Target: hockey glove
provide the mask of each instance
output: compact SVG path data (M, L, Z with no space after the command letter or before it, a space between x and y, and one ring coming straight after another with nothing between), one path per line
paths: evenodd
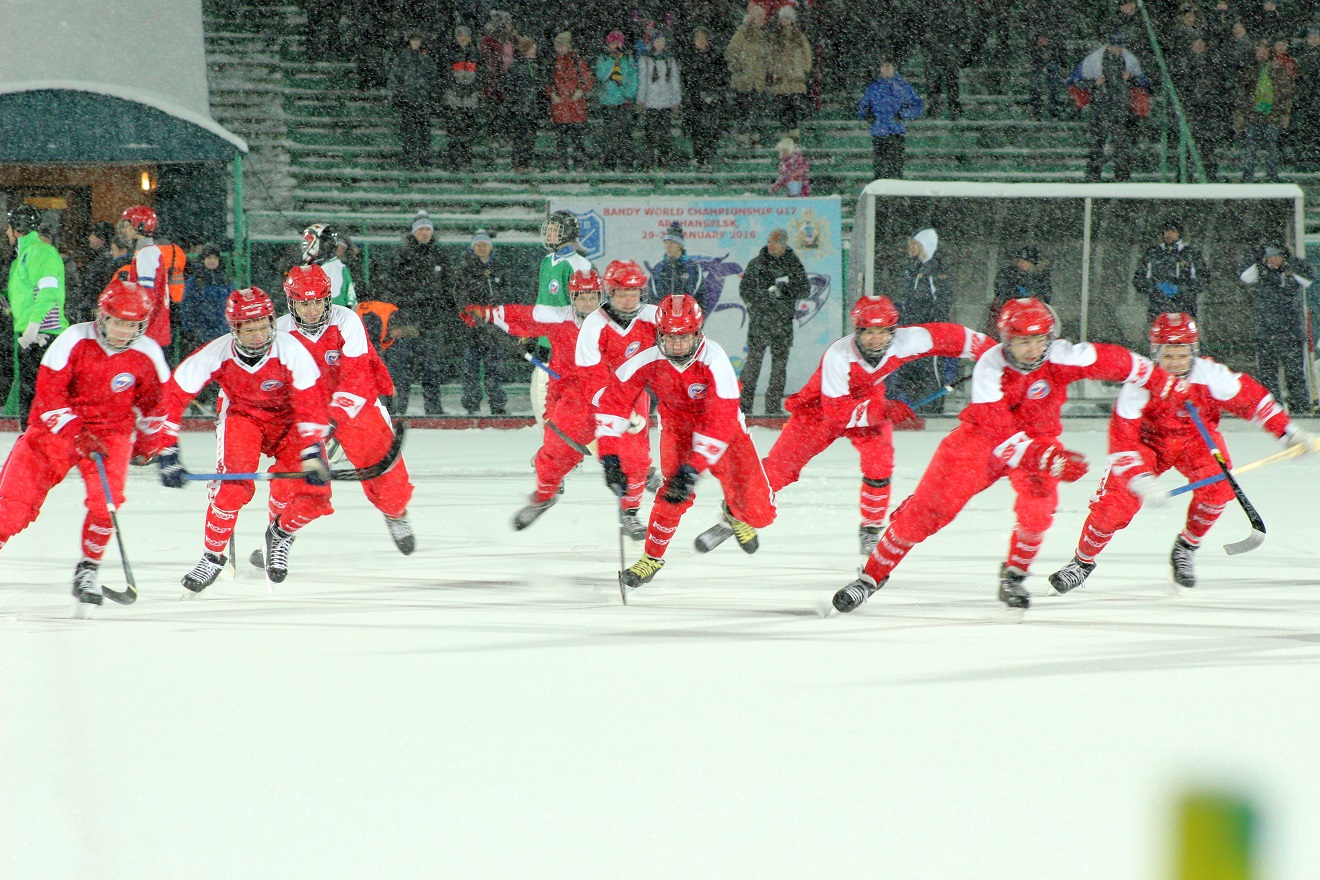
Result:
M1303 447L1302 455L1311 455L1320 449L1317 444L1320 444L1320 437L1313 433L1298 427L1294 424L1289 424L1282 438L1289 449L1296 447Z
M322 487L330 484L330 473L324 443L318 442L302 450L301 459L301 468L306 482L310 485L316 487Z
M605 482L614 494L620 497L626 495L627 485L627 478L621 467L619 455L608 454L601 457L601 463L604 470Z
M696 480L698 475L696 469L688 464L683 464L665 483L662 488L662 496L664 501L671 504L683 504L692 497Z
M909 405L901 401L895 400L886 400L884 403L884 413L886 418L895 424L899 424L911 421L915 421L917 417Z
M1022 466L1029 470L1056 478L1064 482L1075 482L1085 476L1088 470L1087 462L1082 454L1068 450L1056 443L1047 440L1035 439L1028 446L1022 460Z
M180 489L184 487L187 472L181 463L177 446L171 446L157 453L156 459L162 484L166 487Z
M1149 473L1140 473L1130 478L1128 482L1128 489L1141 500L1144 506L1154 509L1161 509L1167 506L1170 500L1169 494L1157 485L1157 478Z
M97 436L84 427L79 431L74 440L74 448L82 458L90 458L92 453L105 454L105 449Z

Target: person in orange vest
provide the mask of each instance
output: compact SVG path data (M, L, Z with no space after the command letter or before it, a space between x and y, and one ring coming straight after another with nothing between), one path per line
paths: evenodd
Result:
M171 346L170 306L182 298L186 257L181 249L172 244L158 245L154 239L158 219L155 210L143 205L134 205L124 210L116 230L117 235L132 246L134 254L125 279L151 291L153 312L145 335L157 342L168 356Z
M410 377L411 352L408 345L394 345L401 338L417 337L418 332L415 327L398 324L390 326L391 319L398 310L398 306L382 301L369 300L357 302L356 312L363 321L368 337L379 353L393 381L396 376ZM396 397L381 397L393 416L406 415L410 388L402 386L396 382Z

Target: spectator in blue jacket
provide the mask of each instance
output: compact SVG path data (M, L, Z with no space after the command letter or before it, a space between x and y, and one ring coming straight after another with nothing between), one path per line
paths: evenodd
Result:
M602 122L601 159L603 167L610 170L629 169L633 162L632 147L632 106L638 94L638 65L636 59L626 48L626 37L621 31L610 31L606 39L606 53L599 56L594 64Z
M924 110L924 103L911 84L898 75L896 65L890 57L881 60L879 77L867 87L858 105L858 119L872 122L870 131L873 141L873 172L876 179L888 178L902 179L905 158L905 121L919 118Z
M234 287L221 266L220 250L215 244L205 244L200 253L200 266L193 265L186 277L183 297L180 304L180 318L183 349L188 352L229 332L224 312L226 300Z

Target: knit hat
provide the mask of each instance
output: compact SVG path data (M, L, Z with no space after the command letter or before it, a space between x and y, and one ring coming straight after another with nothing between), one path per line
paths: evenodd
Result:
M1174 230L1178 231L1180 238L1184 233L1184 227L1180 219L1174 216L1167 216L1162 220L1161 231Z
M94 223L90 232L108 244L114 236L115 232L115 228L113 224L105 221Z
M1108 37L1108 45L1121 47L1125 46L1126 42L1125 34L1121 31L1116 31Z
M1032 245L1026 245L1021 248L1016 255L1016 259L1025 261L1033 264L1040 263L1040 256L1038 248Z
M199 254L199 259L204 259L209 256L215 256L219 257L221 254L220 248L214 243L206 243L201 247Z
M471 244L475 245L475 244L483 242L488 244L492 244L492 237L485 228L479 228L474 233L471 240Z
M419 210L414 218L411 227L411 231L415 232L423 228L433 229L434 225L428 213L424 210Z
M626 44L626 37L621 31L613 30L607 36L604 43L608 46L613 45L622 45Z
M1286 256L1286 252L1279 244L1267 244L1263 250L1263 255L1266 257L1281 257Z
M680 224L676 221L669 224L662 239L663 242L673 242L685 247L685 241L683 232Z
M788 235L785 229L779 228L771 231L768 237L768 242L777 242L786 246L788 241Z

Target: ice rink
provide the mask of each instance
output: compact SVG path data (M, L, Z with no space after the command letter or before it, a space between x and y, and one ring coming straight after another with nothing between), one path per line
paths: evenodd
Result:
M1090 457L1093 474L1063 489L1059 513L1028 584L1037 599L1020 626L1009 623L993 593L1012 521L1006 481L977 498L949 528L915 550L883 591L851 616L822 616L833 592L856 576L858 475L853 448L837 443L779 496L780 516L749 557L731 541L705 557L691 552L691 540L717 517L718 487L706 476L662 572L620 607L614 504L593 461L570 475L563 500L526 533L508 525L529 490L536 431L413 431L404 450L416 484L417 553L401 557L357 485L335 484L336 513L299 533L288 580L268 596L263 575L245 562L265 528L265 487L239 518L239 574L184 602L178 580L199 558L206 488L165 489L150 470L134 470L121 520L142 598L131 608L106 604L91 621L69 620L83 490L76 476L55 490L38 522L0 551L0 879L19 880L190 878L977 878L1167 878L1175 799L1185 787L1208 784L1244 792L1260 807L1262 879L1312 880L1320 863L1320 557L1314 515L1320 460L1288 461L1242 477L1270 532L1258 551L1228 558L1220 546L1248 534L1247 520L1233 504L1198 553L1199 587L1177 599L1166 588L1167 556L1186 504L1144 513L1112 543L1083 591L1049 598L1045 575L1069 560L1105 451L1103 420L1070 421L1064 440ZM896 435L895 501L907 495L951 421ZM1227 426L1230 449L1240 464L1277 451L1272 439L1239 421ZM183 462L197 472L213 463L213 435L184 435ZM123 587L118 550L110 547L101 575L108 587ZM776 432L753 430L763 455Z

